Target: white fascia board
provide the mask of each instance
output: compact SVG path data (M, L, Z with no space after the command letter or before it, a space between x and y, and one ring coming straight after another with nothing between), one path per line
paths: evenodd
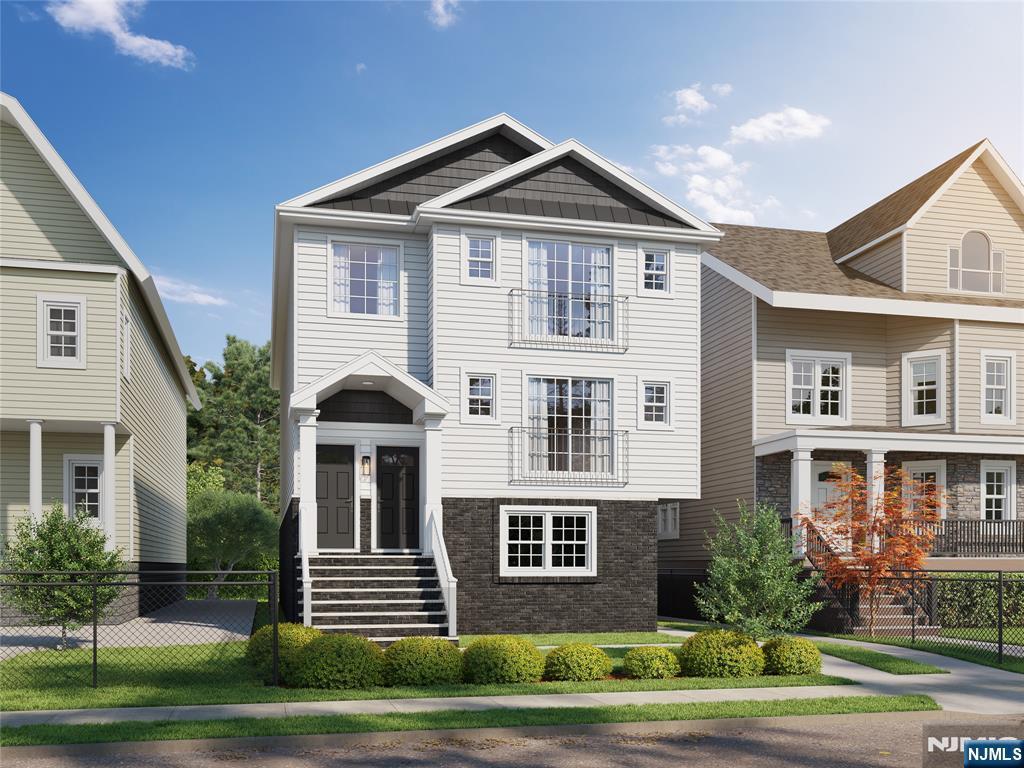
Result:
M705 252L701 256L701 264L708 267L760 299L771 305L774 305L774 292L770 289L734 267L726 263L709 253Z
M479 194L530 171L566 156L571 156L669 216L680 219L701 232L722 235L717 229L634 177L576 140L570 139L542 152L533 155L428 201L419 207L434 209L443 208Z
M971 154L946 180L910 218L905 225L909 228L915 226L923 215L928 211L935 202L941 198L963 173L969 167L990 147L988 140L984 140Z
M796 429L758 439L753 441L755 456L763 456L785 451L842 450L865 451L920 451L940 453L1011 454L1020 451L1020 437L1013 435L974 435L931 432L865 431L816 429Z
M286 201L281 205L298 207L312 205L326 198L358 189L379 177L392 174L457 144L471 140L476 136L498 129L506 128L524 144L539 150L545 150L553 146L550 141L505 113L501 113L485 120L403 153L363 170L322 186Z
M307 208L288 205L280 205L276 207L277 216L293 223L320 226L342 226L369 227L380 229L413 230L416 222L412 216L320 208Z
M840 264L845 262L878 245L898 235L900 235L907 229L907 225L901 225L875 239L839 258L835 259L835 263Z
M47 259L39 259L8 257L0 257L0 267L8 268L37 269L55 271L65 271L98 274L122 274L127 270L115 264L90 263L86 262L66 262Z
M1024 184L1019 177L1006 162L991 143L987 139L983 146L985 150L981 156L983 162L1007 191L1020 209L1024 211Z
M0 93L0 120L16 126L26 138L111 247L125 263L138 281L151 314L165 344L173 367L186 396L194 408L200 408L201 404L193 382L184 364L183 356L151 275L120 234L25 110L17 99L5 93Z

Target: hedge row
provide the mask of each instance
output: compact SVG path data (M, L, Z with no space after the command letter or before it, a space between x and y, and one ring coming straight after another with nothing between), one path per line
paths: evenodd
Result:
M965 572L941 574L933 581L938 625L945 627L991 628L997 626L998 608L998 584L992 573ZM1005 627L1024 627L1024 573L1003 573L1003 621Z

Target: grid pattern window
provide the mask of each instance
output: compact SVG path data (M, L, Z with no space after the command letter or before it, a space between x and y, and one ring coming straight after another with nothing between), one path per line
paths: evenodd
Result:
M529 240L528 245L528 334L533 337L563 337L608 340L613 338L613 304L611 292L611 247L564 242Z
M788 355L788 421L804 421L839 422L847 419L849 359L824 355L820 357L813 354L793 353Z
M592 507L531 507L525 508L501 507L501 575L508 576L522 575L581 576L596 576L595 547L596 525L596 509Z
M910 379L911 411L914 416L934 416L938 414L939 406L939 366L940 362L938 358L921 358L910 361Z
M981 232L972 231L965 234L959 246L949 247L949 289L986 293L1002 293L1004 289L1005 258L1003 251L993 250L989 238Z
M491 418L494 414L494 378L490 376L482 376L470 375L467 382L468 394L468 415Z
M679 503L659 504L656 509L657 520L656 524L657 536L657 540L670 540L679 538Z
M69 486L68 493L71 513L77 516L95 519L99 520L101 507L101 493L100 488L101 466L100 462L90 461L72 460L69 464Z
M41 298L39 304L39 363L47 366L64 367L80 367L84 362L84 300L78 301Z
M494 270L494 258L495 242L493 238L478 237L470 236L467 240L468 251L467 260L468 277L472 278L491 281L495 279Z
M1014 359L1013 355L983 354L982 361L983 392L982 413L984 421L991 422L1013 422L1013 391Z
M668 272L669 255L667 251L645 249L643 255L644 260L643 283L644 291L665 292L669 291Z
M1011 467L1000 465L990 465L983 462L981 471L982 509L984 520L1005 520L1012 519L1012 488L1014 484L1012 478L1013 473Z
M545 378L529 378L528 387L529 432L526 446L529 469L534 472L608 475L612 469L612 384L609 379Z
M643 386L643 419L645 423L663 425L667 425L669 421L669 388L667 383L661 383L645 382Z
M944 492L946 469L945 461L913 461L903 463L902 468L909 487L905 489L911 512L923 514L931 509L944 514L945 508L945 496Z
M333 260L333 308L336 313L387 316L397 316L399 312L399 250L397 246L372 245L334 242L332 246Z

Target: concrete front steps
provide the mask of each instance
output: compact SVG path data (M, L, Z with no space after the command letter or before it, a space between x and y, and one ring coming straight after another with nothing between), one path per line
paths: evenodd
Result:
M384 645L407 636L448 636L448 620L433 557L420 555L317 555L310 558L310 574L312 581L312 625L324 631L361 635Z
M879 599L875 612L875 621L874 634L879 636L900 637L930 637L938 636L941 628L927 623L928 617L926 613L920 606L911 604L906 595L884 594ZM852 632L857 635L869 636L870 607L862 602L858 607L859 619L860 624Z

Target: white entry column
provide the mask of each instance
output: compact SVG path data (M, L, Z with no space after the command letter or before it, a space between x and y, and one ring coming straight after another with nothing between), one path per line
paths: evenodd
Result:
M791 512L793 535L794 555L802 556L806 548L806 532L801 524L802 518L810 515L812 510L812 450L793 450L791 462Z
M41 437L43 419L29 419L29 509L32 519L39 521L42 514L42 435Z
M440 537L443 533L441 475L442 455L442 418L427 418L423 420L424 430L424 500L421 530L425 532L422 548L426 554L433 554L432 530L435 530Z
M865 450L866 460L866 497L867 509L873 513L876 507L884 497L885 487L885 451L877 450Z
M106 545L109 550L116 548L116 529L115 525L116 513L116 422L103 422L103 456L101 502L101 513L102 527L106 536Z
M319 409L294 409L294 415L298 425L299 439L299 548L301 556L301 576L303 592L303 623L307 626L311 625L312 611L312 582L309 566L309 557L317 548L317 509L316 486L317 448L317 420Z

